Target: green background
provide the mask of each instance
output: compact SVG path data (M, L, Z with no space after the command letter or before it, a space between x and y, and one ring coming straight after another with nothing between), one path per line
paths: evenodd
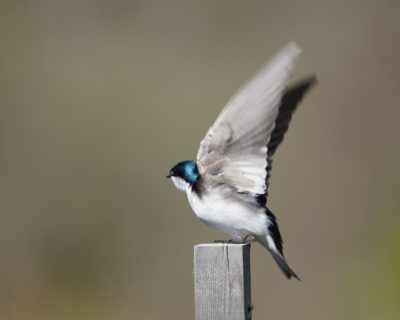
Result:
M4 320L113 319L194 319L192 262L193 245L224 237L196 220L183 193L178 192L165 177L172 165L181 160L194 158L201 139L235 89L288 41L296 40L305 51L292 79L316 73L320 83L305 99L295 116L286 139L275 156L268 204L279 219L288 260L303 282L286 281L267 252L258 245L252 246L252 289L255 319L400 319L400 176L398 165L400 161L399 88L400 26L398 1L143 1L65 1L61 0L21 1L0 1L0 317Z

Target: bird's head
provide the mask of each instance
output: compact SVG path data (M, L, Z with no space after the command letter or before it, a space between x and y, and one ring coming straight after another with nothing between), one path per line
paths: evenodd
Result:
M173 182L177 189L181 191L185 191L191 186L195 185L200 177L197 166L196 161L192 160L186 160L188 161L179 162L172 168L166 178L171 178Z

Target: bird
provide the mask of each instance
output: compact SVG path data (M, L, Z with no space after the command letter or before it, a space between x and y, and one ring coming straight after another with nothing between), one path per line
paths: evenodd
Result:
M199 147L196 160L188 160L180 162L173 166L168 175L177 189L186 193L190 205L196 216L207 225L228 235L232 243L242 243L257 241L268 250L286 277L300 279L289 265L283 254L283 241L276 217L267 206L267 197L273 157L277 148L283 140L294 112L304 96L316 82L315 75L308 76L290 86L286 84L302 52L301 48L294 42L290 42L280 50L248 81L232 96L206 134Z

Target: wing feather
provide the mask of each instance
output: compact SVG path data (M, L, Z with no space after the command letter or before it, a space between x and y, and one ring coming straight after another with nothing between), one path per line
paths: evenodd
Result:
M271 134L271 136L267 146L267 160L268 164L266 168L267 174L265 183L266 185L266 197L268 192L269 180L271 175L272 163L272 158L275 153L277 148L282 142L287 131L293 114L301 100L311 87L315 85L317 81L315 76L310 76L289 87L286 91L282 99L281 104L279 108L279 112L275 122L275 127Z
M266 190L267 167L268 163L267 156L267 146L275 126L275 121L278 115L282 97L288 79L295 64L302 50L294 43L290 43L280 51L246 84L234 95L224 108L202 141L197 155L197 159L200 175L233 186L240 192L249 192L257 194L264 194Z

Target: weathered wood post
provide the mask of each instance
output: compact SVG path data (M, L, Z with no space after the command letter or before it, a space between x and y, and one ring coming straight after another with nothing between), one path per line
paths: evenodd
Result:
M247 320L251 319L252 310L251 297L250 254L250 244L234 244L217 243L213 244L199 244L194 247L194 267L195 289L195 308L196 320Z

